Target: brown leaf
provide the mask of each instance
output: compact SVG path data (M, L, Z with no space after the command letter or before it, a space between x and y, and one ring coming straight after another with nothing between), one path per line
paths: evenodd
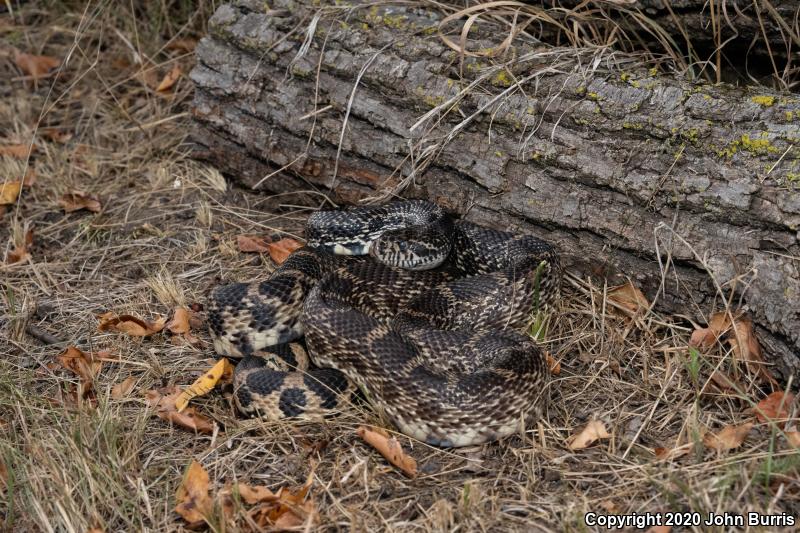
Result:
M548 351L545 355L546 361L551 374L556 376L560 375L561 370L561 366L559 361L552 357Z
M7 487L8 477L8 471L4 461L2 457L0 457L0 491L4 491Z
M627 283L613 288L609 289L608 294L609 299L613 301L623 308L628 314L635 315L648 310L650 305L643 293L629 281Z
M620 509L618 505L614 501L610 499L606 499L599 502L599 504L607 513L612 514L619 514Z
M312 524L316 516L316 506L313 500L308 499L304 502L296 504L292 506L284 506L288 511L281 514L273 523L274 527L279 530L283 530L295 528L302 526L310 520Z
M710 319L707 328L701 328L697 329L692 333L690 341L690 346L700 348L709 348L715 344L721 335L725 333L730 326L730 322L726 313L722 312L713 314Z
M209 493L210 479L208 473L197 461L193 460L186 472L176 494L176 500L177 504L175 510L188 524L190 528L201 527L213 510L213 503Z
M415 478L417 475L417 465L415 460L404 452L399 442L395 437L391 436L386 432L378 428L368 428L364 426L360 426L357 430L357 435L370 445L380 452L388 461L399 468L408 478Z
M656 525L648 529L645 533L670 533L672 529L671 526L663 525Z
M734 357L739 361L744 362L750 373L776 386L776 381L767 370L765 361L759 344L754 334L752 320L744 314L734 314L732 323L728 312L720 312L712 315L707 328L696 329L691 335L690 346L707 349L713 346L724 334L727 343L731 346Z
M706 447L721 451L727 451L741 446L754 425L753 421L738 425L727 425L723 429L716 433L706 433L703 437L703 442Z
M14 59L16 64L22 72L34 79L37 80L46 76L54 69L58 67L61 63L59 59L49 56L34 55L23 53L16 51Z
M269 252L270 249L267 241L262 237L250 235L237 235L237 245L240 251L246 253L264 253Z
M23 184L19 181L0 183L0 205L14 204L17 200Z
M733 380L726 374L718 370L714 370L710 377L711 380L718 390L722 392L733 392L737 390L742 390L742 387Z
M58 363L64 368L69 370L86 382L91 382L96 376L102 368L102 361L98 359L109 352L101 352L96 355L90 352L86 353L74 346L68 346L62 353L57 356Z
M37 150L37 146L34 144L15 144L11 145L0 145L0 156L6 156L22 160L27 159L31 153Z
M228 485L218 492L215 499L216 503L216 507L222 514L226 523L228 523L234 518L236 507L236 503Z
M192 430L199 433L208 434L212 434L214 429L214 424L212 420L198 413L194 407L188 407L181 412L178 412L175 406L176 401L182 392L181 388L173 385L159 390L149 390L146 394L146 401L152 407L157 409L157 416L181 428Z
M25 172L22 182L22 186L27 188L35 184L37 175L36 174L36 170L32 167L28 167Z
M733 335L729 335L727 339L738 359L744 362L750 373L761 378L765 381L777 386L777 382L767 370L765 361L759 344L754 333L752 320L746 316L741 316L734 319Z
M118 383L112 388L111 395L112 399L120 400L129 396L132 391L136 381L134 377L130 376L121 382Z
M94 407L97 401L94 389L94 380L100 371L102 364L101 358L110 354L106 351L96 353L84 352L74 346L68 346L56 359L60 366L72 372L80 378L80 382L77 388L70 390L57 402L67 406L80 408L86 401L90 407Z
M173 87L180 77L182 73L180 66L176 64L162 79L156 88L156 92L163 92L167 91Z
M149 63L147 64L142 64L135 75L140 81L148 87L155 90L161 83L158 76L157 68Z
M670 460L678 458L688 454L691 450L693 446L692 442L671 448L659 447L654 449L654 453L659 460Z
M57 128L45 128L39 131L40 135L52 141L60 144L64 144L71 140L73 136L71 132L62 130Z
M101 204L98 197L82 191L73 190L71 192L63 194L59 200L59 204L63 207L66 213L84 209L97 213L101 210Z
M610 438L610 434L607 431L604 423L598 420L592 420L576 435L572 437L568 440L568 448L571 450L578 450L583 449L591 445L601 439L606 439Z
M800 432L796 430L792 431L786 431L785 434L787 439L791 446L796 447L800 447Z
M281 264L296 250L302 247L302 244L291 238L283 238L279 240L268 244L270 257L277 266Z
M789 416L789 411L793 402L795 397L792 393L781 391L777 391L772 393L757 404L755 411L756 416L759 422L763 423L771 420L778 422L779 427L783 427Z
M180 39L175 39L169 42L165 47L166 50L182 52L183 53L188 53L193 52L195 48L197 43L196 39L190 38L178 38Z
M262 527L270 525L279 530L289 529L303 525L308 522L313 523L316 518L316 505L311 498L307 498L313 479L313 468L304 484L299 490L291 491L284 487L277 492L277 501L272 501L260 504L249 513L257 524Z
M121 315L117 315L111 311L98 316L99 321L98 330L102 332L109 331L115 331L127 334L133 336L149 336L159 332L164 328L167 318L159 316L155 321L147 321L134 316L125 314Z
M174 334L184 334L189 333L191 327L190 323L192 312L183 307L175 308L175 311L173 317L166 325L167 329Z
M253 504L277 501L280 497L264 486L257 486L253 487L243 483L239 483L235 486L242 499L248 504Z
M15 248L7 253L7 264L12 264L29 260L31 256L27 248L33 244L33 230L29 229L25 234L24 242L15 244Z

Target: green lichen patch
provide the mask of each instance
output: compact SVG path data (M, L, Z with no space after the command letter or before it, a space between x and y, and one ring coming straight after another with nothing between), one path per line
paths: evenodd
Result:
M747 134L743 134L740 138L733 141L724 148L716 152L721 157L731 157L741 150L755 156L760 156L774 154L779 151L777 147L773 145L767 137L766 133L762 133L759 137L754 138Z
M767 95L759 95L751 97L751 101L764 107L770 107L774 105L775 101L775 97Z
M492 85L505 87L509 87L513 84L513 80L510 72L506 69L501 69L492 77L491 81Z

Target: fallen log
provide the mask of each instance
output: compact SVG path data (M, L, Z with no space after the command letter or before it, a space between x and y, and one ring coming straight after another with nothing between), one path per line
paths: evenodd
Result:
M748 308L758 326L759 337L783 376L800 377L800 152L800 99L765 89L694 84L641 68L633 59L607 49L581 50L548 46L518 38L498 54L496 33L488 23L470 31L470 49L484 52L465 56L443 43L436 30L443 15L425 4L339 4L321 6L313 0L278 0L267 10L262 2L241 1L221 6L210 21L209 34L197 47L197 65L191 75L196 85L193 115L196 155L212 162L245 187L275 193L292 192L318 204L323 195L343 204L398 195L431 199L467 219L492 226L534 233L560 245L572 273L632 280L662 309L700 322L727 304Z
M587 38L594 39L598 28L611 39L616 38L620 43L625 40L619 35L636 36L630 49L646 48L652 52L681 56L678 67L689 76L702 77L706 80L736 82L753 80L769 85L777 81L784 88L797 83L795 64L800 60L800 30L796 22L800 16L800 4L795 0L726 0L711 2L703 0L598 0L587 2L576 0L525 0L530 5L547 8L561 8L568 27L570 23L593 27L593 32L585 32ZM550 44L561 35L557 33L542 31L539 36Z

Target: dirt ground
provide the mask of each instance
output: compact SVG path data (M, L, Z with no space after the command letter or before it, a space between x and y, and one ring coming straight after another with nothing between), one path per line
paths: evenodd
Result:
M275 267L268 255L240 252L237 235L289 236L301 240L304 220L317 205L296 205L292 196L270 197L236 188L214 169L189 159L186 138L190 121L192 47L214 7L210 1L161 0L129 3L31 2L0 13L0 147L36 144L30 158L6 151L0 160L4 185L27 177L15 202L4 206L0 227L0 529L18 531L175 531L187 525L175 511L176 491L193 458L209 472L212 494L234 482L296 489L312 479L298 529L479 531L486 530L588 531L585 513L622 514L636 512L759 513L800 518L799 455L788 442L796 414L787 400L787 425L754 416L755 406L771 392L789 387L769 384L748 373L724 338L700 352L688 350L694 325L635 306L631 312L602 285L569 277L560 309L542 343L561 367L547 392L551 404L540 424L501 442L455 450L436 449L404 437L398 439L419 465L419 477L408 480L355 434L359 424L387 425L361 401L323 422L270 422L238 418L226 395L214 392L191 403L217 425L212 434L196 434L163 422L145 402L146 391L169 385L189 385L215 362L205 327L196 328L194 345L165 331L145 337L98 331L98 314L109 311L149 319L171 316L177 307L194 308L201 319L209 290L221 282L263 279ZM88 398L75 400L80 379L56 361L69 345L103 356ZM211 531L258 530L251 506L237 499L232 511L211 513L206 520ZM38 80L20 66L19 53L51 56L61 65ZM601 421L610 436L581 449L569 439L592 421ZM730 449L718 450L709 434L750 423ZM100 203L67 213L63 201L77 190ZM177 65L181 73L172 86L157 90ZM132 377L132 390L122 393L114 387ZM783 528L744 526L741 530L774 530ZM720 386L720 372L735 383ZM693 526L692 531L731 529Z

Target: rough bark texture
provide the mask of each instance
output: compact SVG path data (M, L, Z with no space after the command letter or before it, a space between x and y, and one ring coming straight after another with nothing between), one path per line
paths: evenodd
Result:
M211 20L210 34L197 48L195 115L198 152L245 185L272 192L319 191L347 204L394 189L412 174L402 195L428 198L476 222L533 233L559 244L573 272L631 278L662 309L700 321L723 303L712 279L752 312L763 344L784 373L797 373L800 348L800 194L799 169L800 105L796 97L727 87L696 86L604 61L515 42L513 68L492 67L488 59L470 58L461 66L458 55L442 44L433 30L440 20L435 13L400 5L338 10L338 20L322 16L304 54L300 51L315 13L311 0L275 3L267 13L260 1L222 5ZM437 111L413 131L409 128L424 114L456 97L467 84L481 76L481 81L457 100L446 115ZM462 120L466 123L448 143L443 141ZM669 274L661 273L670 256Z

